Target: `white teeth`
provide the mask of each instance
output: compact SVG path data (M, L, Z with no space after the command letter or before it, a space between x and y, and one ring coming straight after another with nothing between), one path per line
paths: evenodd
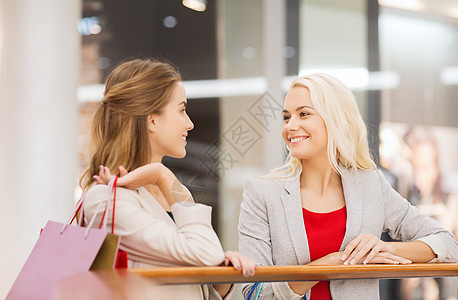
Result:
M186 137L183 136L182 139L186 141Z
M292 143L296 142L307 139L304 137L299 137L297 138L292 138L291 141Z

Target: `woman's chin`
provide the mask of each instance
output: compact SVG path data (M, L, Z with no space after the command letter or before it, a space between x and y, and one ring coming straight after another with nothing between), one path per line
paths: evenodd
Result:
M171 153L168 155L167 156L174 158L184 158L186 155L186 151L184 148L183 151L172 153Z
M290 151L290 154L292 157L300 160L302 157L303 156L302 153L301 153L298 151Z

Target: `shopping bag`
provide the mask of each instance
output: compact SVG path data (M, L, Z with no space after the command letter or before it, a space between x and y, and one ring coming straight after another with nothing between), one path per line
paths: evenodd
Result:
M128 256L126 251L119 249L117 255L116 261L115 268L120 269L128 268Z
M36 244L13 285L6 299L50 299L58 280L65 277L81 272L88 271L96 256L107 234L105 230L97 229L91 229L87 232L86 228L75 226L68 226L62 231L64 224L52 221L48 221Z
M71 223L83 205L84 195L78 203L72 218L66 223L60 223L52 221L48 222L42 231L36 244L25 263L7 296L6 300L21 299L50 299L59 279L78 273L88 271L101 247L107 235L107 230L88 227L72 226ZM94 223L94 218L100 208L100 204L96 207L96 212L91 220L90 224Z
M94 261L90 267L90 271L98 270L113 269L116 263L120 238L118 235L108 233Z
M102 246L96 257L94 262L89 270L98 270L118 268L127 268L127 252L119 249L121 237L115 234L114 233L115 216L116 198L117 177L115 175L110 181L108 185L107 203L100 223L99 228L106 228L108 218L106 216L111 205L111 199L113 199L112 214L112 218L111 233L108 233Z

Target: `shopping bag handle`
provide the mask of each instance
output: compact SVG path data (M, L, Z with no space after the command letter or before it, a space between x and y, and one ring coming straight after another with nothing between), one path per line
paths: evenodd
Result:
M67 222L66 224L71 224L74 220L76 217L78 213L82 208L83 202L84 202L85 194L85 192L77 203L75 207L75 210L72 216ZM81 226L82 217L83 213L81 213L78 219L78 225Z
M77 203L75 210L71 218L63 225L61 229L60 234L64 234L63 233L68 226L72 223L79 211L82 210L83 205L86 194L86 192ZM84 238L87 238L88 235L102 204L105 201L100 201L97 206L93 216L90 221L88 225L85 233ZM109 187L107 195L107 208L111 203L111 194L110 190L112 190L114 185L116 186L114 182L117 182L117 178L115 175L110 181L108 185ZM81 222L83 213L81 213L79 219L79 225L81 225ZM106 229L106 224L107 226L106 219L104 223L103 229ZM96 183L93 187L97 185Z
M72 216L67 222L66 224L69 225L73 222L77 215L80 210L83 212L79 215L79 216L77 225L82 226L82 221L84 217L83 205L84 201L87 191L81 196L81 198L80 199L75 206L75 209ZM93 187L97 185L97 183L95 183L89 190L93 188ZM65 227L66 229L66 226Z
M108 187L108 193L107 204L106 204L104 212L102 216L101 222L98 229L102 228L102 221L103 223L103 229L106 229L108 218L108 217L105 218L107 212L109 207L111 206L111 199L113 195L112 217L111 231L112 235L114 233L115 213L116 190L117 186L117 176L114 176L110 181Z
M107 207L110 207L111 203L111 195L113 192L113 188L117 182L117 176L113 176L110 180L108 184L107 194L106 198L107 197L106 201L107 201L104 213L102 217L101 224L103 221L103 224L102 229L106 230L107 222L108 218L104 218L105 215L107 210ZM105 201L100 201L94 213L94 215L88 225L85 234L85 239L89 233L90 229L91 229L102 203ZM100 225L99 228L100 230Z

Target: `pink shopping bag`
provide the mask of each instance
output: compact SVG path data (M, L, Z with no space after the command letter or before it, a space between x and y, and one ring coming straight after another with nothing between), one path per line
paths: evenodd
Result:
M101 247L107 235L105 227L101 229L91 228L93 222L102 202L98 206L95 214L87 228L83 227L70 225L79 210L82 206L84 199L84 195L79 202L72 218L66 224L50 221L48 221L31 253L18 276L7 296L6 300L27 299L50 299L55 289L57 283L59 279L78 273L88 271Z

